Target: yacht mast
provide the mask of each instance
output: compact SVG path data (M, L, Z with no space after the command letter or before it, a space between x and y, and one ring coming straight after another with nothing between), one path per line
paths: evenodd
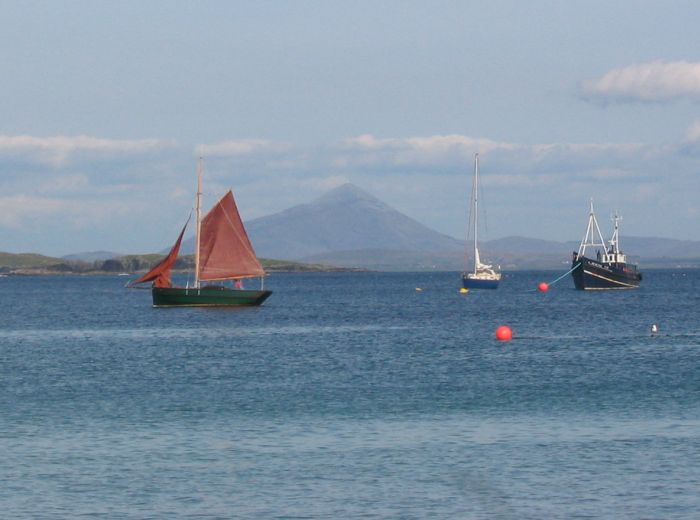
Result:
M200 156L198 163L197 173L198 181L197 185L196 204L195 248L195 287L199 288L200 282L199 283L200 263L200 242L201 220L201 205L202 187L203 165L203 160Z
M474 204L474 272L476 273L478 266L480 262L477 245L478 241L478 162L479 154L476 152L475 157L474 186L473 185Z

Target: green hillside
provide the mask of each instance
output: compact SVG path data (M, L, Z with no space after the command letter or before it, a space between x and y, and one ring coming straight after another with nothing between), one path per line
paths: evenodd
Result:
M0 267L12 268L43 267L55 265L62 263L64 261L60 259L32 253L21 253L17 254L2 252L0 252Z

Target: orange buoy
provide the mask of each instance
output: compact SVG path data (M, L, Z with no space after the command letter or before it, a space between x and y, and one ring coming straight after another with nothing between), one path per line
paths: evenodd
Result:
M548 291L549 289L549 284L548 284L545 282L541 282L538 286L538 291L544 293Z
M503 325L496 328L496 338L500 341L508 341L512 339L512 331L510 327Z

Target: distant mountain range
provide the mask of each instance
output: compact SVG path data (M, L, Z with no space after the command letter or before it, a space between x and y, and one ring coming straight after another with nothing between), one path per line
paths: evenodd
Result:
M370 194L351 184L345 184L328 192L310 203L298 205L271 215L251 220L245 223L246 229L259 257L301 261L317 256L370 249L378 252L387 251L407 251L422 252L445 251L459 252L464 250L463 242L433 230L396 210ZM187 253L194 252L194 240L190 238L182 243L182 250Z
M300 261L334 265L339 267L352 266L375 270L464 270L467 263L473 261L470 254L467 260L464 252L448 251L437 251L429 252L364 249L366 250L343 251L314 255L300 259ZM559 269L570 264L572 252L578 249L579 241L560 242L520 237L509 237L481 243L480 248L481 257L505 270L550 269ZM700 241L684 241L669 239L629 237L620 241L625 251L632 252L628 256L631 261L639 264L640 268L700 268Z
M465 264L465 242L433 230L396 210L372 195L351 184L346 184L328 192L310 203L298 205L280 212L245 222L248 233L259 257L326 265L381 270L464 270ZM558 269L569 264L572 252L578 248L578 241L562 242L512 236L480 243L480 250L484 259L507 270L526 269ZM663 238L625 237L621 237L621 247L642 269L646 267L700 267L700 241L686 241ZM123 255L102 251L65 256L64 260L103 261ZM194 250L192 238L183 242L181 254L191 254Z
M254 246L260 256L348 267L360 267L379 270L463 270L465 263L465 242L433 230L394 209L375 197L351 184L344 184L309 203L296 206L275 214L249 221L246 226ZM480 243L481 254L488 262L498 264L504 269L533 269L546 268L557 269L569 263L572 251L578 249L578 241L560 242L514 236ZM630 252L630 260L640 262L641 266L657 267L700 266L700 241L683 241L670 239L627 237L621 239L622 247Z

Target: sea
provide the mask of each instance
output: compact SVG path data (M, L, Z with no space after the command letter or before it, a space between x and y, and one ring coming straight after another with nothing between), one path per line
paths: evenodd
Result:
M700 509L700 270L647 270L637 291L576 292L569 276L538 293L538 282L554 281L562 272L506 272L498 290L459 294L460 273L272 273L265 282L274 293L261 308L152 308L150 291L125 289L126 276L0 277L0 517L10 519L230 519L698 519ZM494 331L503 324L512 328L512 341L497 341Z

